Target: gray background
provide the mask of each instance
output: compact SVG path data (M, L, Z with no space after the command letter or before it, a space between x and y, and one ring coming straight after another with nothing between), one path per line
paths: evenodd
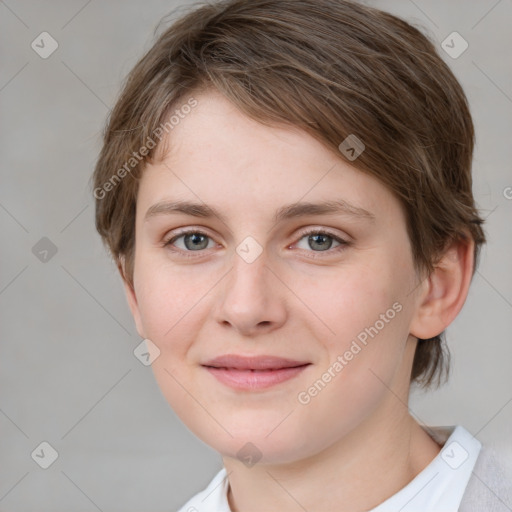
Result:
M1 160L0 216L2 256L0 269L1 347L0 366L0 511L173 511L207 483L221 466L220 456L186 430L162 396L149 367L143 366L132 354L139 341L114 264L109 259L94 228L94 209L89 180L100 145L100 134L123 78L153 41L153 32L162 16L184 1L53 1L0 0L1 76L0 80ZM512 407L512 318L511 225L512 201L511 147L512 93L510 64L512 1L383 1L367 2L425 27L439 43L455 30L469 42L469 47L457 60L440 51L462 83L469 98L478 134L474 168L474 189L479 207L487 220L488 243L464 310L447 332L453 358L451 382L436 392L413 394L410 409L423 422L432 425L462 424L483 443L499 440L511 443ZM38 466L30 454L45 440L57 450L59 457L46 471ZM42 59L30 46L42 31L48 31L60 46L48 59ZM32 250L44 236L58 248L56 254L43 263Z

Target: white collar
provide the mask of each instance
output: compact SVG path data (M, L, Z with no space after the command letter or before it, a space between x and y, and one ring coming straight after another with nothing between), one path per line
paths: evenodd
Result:
M481 443L461 426L452 426L448 427L431 427L425 430L437 442L444 445L439 454L408 484L395 494L369 512L457 512L472 471L481 449ZM192 510L199 512L232 512L229 506L227 497L229 484L226 469L222 468L215 476L206 488L188 501L178 512L188 512Z
M399 491L369 512L457 512L471 474L481 449L481 443L461 426L451 427L431 427L425 430L437 442L444 445L438 455L412 481Z

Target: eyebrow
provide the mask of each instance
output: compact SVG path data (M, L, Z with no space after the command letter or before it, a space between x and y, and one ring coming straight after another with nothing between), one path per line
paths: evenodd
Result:
M305 202L297 202L282 207L277 210L272 221L276 223L293 218L310 215L339 214L367 220L371 222L375 222L375 215L364 208L358 207L340 199L317 203ZM153 217L161 215L168 215L181 213L192 216L204 218L211 218L216 217L224 223L227 223L227 218L214 208L205 204L198 203L187 201L163 201L155 204L148 208L144 218L145 222Z

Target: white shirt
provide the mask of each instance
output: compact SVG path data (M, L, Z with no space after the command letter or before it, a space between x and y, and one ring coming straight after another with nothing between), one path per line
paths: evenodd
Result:
M464 493L482 446L480 442L461 426L450 427L430 427L429 429L437 442L444 445L439 454L408 484L395 494L368 512L457 512ZM231 512L227 498L229 484L224 467L215 476L206 488L194 496L181 507L178 512Z

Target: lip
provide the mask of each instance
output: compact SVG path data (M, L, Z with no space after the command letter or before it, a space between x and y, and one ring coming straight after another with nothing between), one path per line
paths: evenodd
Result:
M205 366L209 366L219 368L223 368L243 370L278 370L278 369L295 367L304 365L310 363L307 361L300 361L268 355L254 356L243 356L235 354L227 354L214 358L202 364Z
M265 389L291 379L301 373L311 362L300 361L266 355L262 356L241 356L233 354L228 354L208 361L202 365L208 371L222 383L232 388L240 390L250 390Z

